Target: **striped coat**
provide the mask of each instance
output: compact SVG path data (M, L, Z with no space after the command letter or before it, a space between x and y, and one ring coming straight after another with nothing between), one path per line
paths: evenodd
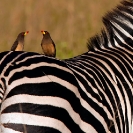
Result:
M43 132L52 133L71 133L69 132L78 133L133 133L133 73L133 37L133 1L128 2L124 0L117 8L103 18L103 21L106 27L101 32L101 34L97 35L89 40L88 45L89 49L88 52L73 58L64 60L60 60L35 53L29 52L4 52L0 53L0 98L1 102L0 111L1 111L0 120L1 125L0 128L1 133L45 133Z

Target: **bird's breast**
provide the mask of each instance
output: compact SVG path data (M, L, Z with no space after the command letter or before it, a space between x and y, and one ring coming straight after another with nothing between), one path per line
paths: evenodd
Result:
M23 51L23 44L19 43L16 48L15 51Z
M53 44L45 44L47 45L42 45L43 51L45 55L50 56L55 54L55 48Z

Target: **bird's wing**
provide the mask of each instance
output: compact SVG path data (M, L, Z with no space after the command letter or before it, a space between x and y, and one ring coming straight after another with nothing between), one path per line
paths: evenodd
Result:
M12 46L11 49L11 51L15 51L16 47L17 48L18 43L17 39Z
M54 42L53 41L52 39L52 44L54 45L54 49L55 51L53 56L56 57L56 47Z

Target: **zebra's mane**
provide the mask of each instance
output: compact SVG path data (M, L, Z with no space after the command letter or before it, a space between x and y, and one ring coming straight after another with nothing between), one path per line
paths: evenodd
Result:
M114 39L115 35L113 29L112 23L110 22L114 22L116 19L123 18L122 20L127 20L131 23L133 23L133 19L132 19L128 17L120 11L122 11L127 12L131 14L133 14L133 0L129 0L131 1L121 1L119 5L114 9L110 12L109 12L104 16L102 20L104 24L104 28L102 28L100 34L97 34L89 39L87 43L88 50L94 50L99 49L106 48L110 47L115 46Z

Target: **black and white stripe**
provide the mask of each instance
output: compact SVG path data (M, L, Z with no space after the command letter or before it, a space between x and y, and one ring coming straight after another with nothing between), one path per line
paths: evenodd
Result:
M88 52L73 58L64 60L60 60L35 53L27 52L4 52L0 53L0 99L1 103L0 128L1 133L42 133L46 132L51 133L61 132L66 133L84 133L133 133L133 56L133 1L131 0L130 2L124 1L114 10L103 18L103 21L105 25L105 29L101 31L101 34L91 38L88 44L89 50Z

